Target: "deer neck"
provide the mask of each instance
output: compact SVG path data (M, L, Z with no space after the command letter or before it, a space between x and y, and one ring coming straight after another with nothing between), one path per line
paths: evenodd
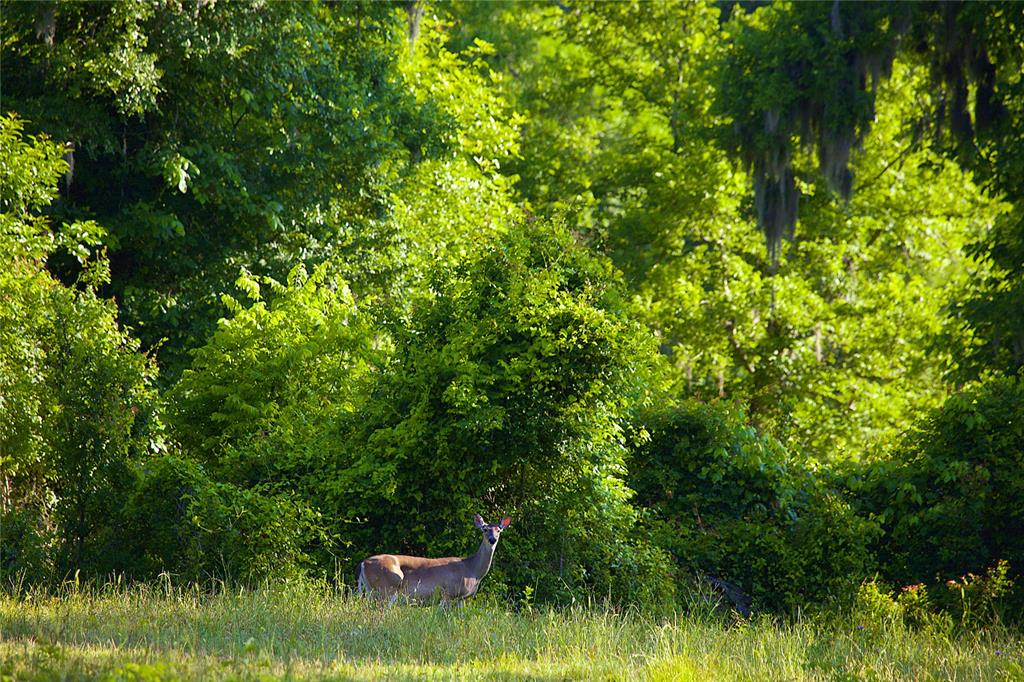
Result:
M479 580L483 578L489 570L492 562L496 545L491 545L484 538L477 552L465 561L470 568L474 577Z

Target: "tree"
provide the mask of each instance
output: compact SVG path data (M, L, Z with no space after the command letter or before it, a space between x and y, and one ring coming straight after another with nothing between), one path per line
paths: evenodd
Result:
M734 12L730 25L734 48L724 52L717 106L732 124L722 134L751 169L760 225L767 237L770 253L777 255L780 237L793 233L799 189L794 176L797 140L816 149L822 172L831 187L847 198L854 189L850 151L862 144L875 116L879 84L889 76L896 55L927 62L935 96L922 102L922 129L933 133L934 144L968 169L993 196L1016 202L1024 185L1024 162L1019 151L1024 134L1022 83L1024 21L1018 13L999 3L824 4L820 3L773 4L750 13ZM978 231L978 239L970 250L980 264L971 292L954 306L954 319L974 339L960 348L953 375L961 380L983 376L987 367L1011 374L1024 365L1024 324L1020 314L1024 258L1020 249L1021 213L1018 208L1002 217L998 228Z
M655 331L677 370L679 392L709 398L725 395L743 401L753 422L817 457L855 456L867 445L901 431L907 415L936 403L944 390L938 379L950 357L935 349L945 305L960 291L966 267L960 251L966 235L985 229L1005 207L983 198L966 175L934 152L911 143L922 136L918 114L928 97L926 70L912 63L897 63L895 80L879 86L879 115L865 138L865 152L852 160L863 179L851 204L815 188L825 184L809 155L796 153L791 172L804 193L801 231L791 251L775 260L758 244L757 211L746 196L748 178L736 169L717 132L728 123L720 110L733 85L715 91L723 68L743 50L725 39L716 9L692 4L630 5L577 3L566 8L488 6L484 19L469 14L461 34L489 36L497 46L491 61L509 71L508 92L526 117L517 188L540 213L571 209L577 229L591 247L608 255L624 273L643 320ZM765 30L759 39L771 42L774 34Z
M433 107L450 125L440 137L447 152L419 163L407 174L402 185L389 195L390 211L382 220L395 235L393 261L398 274L379 311L388 316L402 315L410 301L429 284L428 275L436 262L449 263L468 259L512 227L521 217L512 177L504 169L520 156L519 127L524 120L512 107L501 87L504 76L486 63L494 48L481 39L457 54L445 46L451 30L450 19L441 8L421 8L415 49L404 52L398 65L418 103L425 107Z
M58 210L62 215L94 218L109 228L104 241L111 255L111 281L105 292L119 298L121 319L134 328L148 349L159 346L168 379L184 365L185 351L202 343L221 311L217 296L243 267L281 279L298 260L313 265L335 254L348 254L360 269L350 277L362 288L385 285L391 265L365 261L366 253L385 246L391 236L378 228L392 189L413 162L438 152L437 132L446 125L429 107L416 104L398 73L392 34L396 22L391 6L359 3L302 3L208 4L157 8L146 4L9 4L3 14L6 106L31 122L31 129L73 144L74 173L68 173Z

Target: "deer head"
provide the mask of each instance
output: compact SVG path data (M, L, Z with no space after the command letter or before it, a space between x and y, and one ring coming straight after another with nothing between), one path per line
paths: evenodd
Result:
M511 521L510 517L505 517L497 524L487 524L479 514L473 515L473 521L475 525L483 534L484 538L492 547L496 545L500 536L502 531L507 528Z

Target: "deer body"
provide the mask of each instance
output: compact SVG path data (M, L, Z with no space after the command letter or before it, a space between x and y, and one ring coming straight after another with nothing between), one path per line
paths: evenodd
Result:
M478 514L473 520L484 536L477 553L468 557L426 558L413 556L384 554L372 556L360 563L358 573L358 586L361 593L373 592L393 602L398 596L403 595L413 601L424 602L438 596L443 602L460 601L475 594L483 578L490 568L498 538L510 521L506 516L499 525L487 525Z

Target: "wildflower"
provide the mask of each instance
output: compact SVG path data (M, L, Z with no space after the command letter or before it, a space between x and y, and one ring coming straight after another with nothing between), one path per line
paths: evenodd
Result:
M858 625L856 629L858 630L862 630L866 628L865 627L864 625Z
M995 650L995 655L1002 655L1002 650Z

